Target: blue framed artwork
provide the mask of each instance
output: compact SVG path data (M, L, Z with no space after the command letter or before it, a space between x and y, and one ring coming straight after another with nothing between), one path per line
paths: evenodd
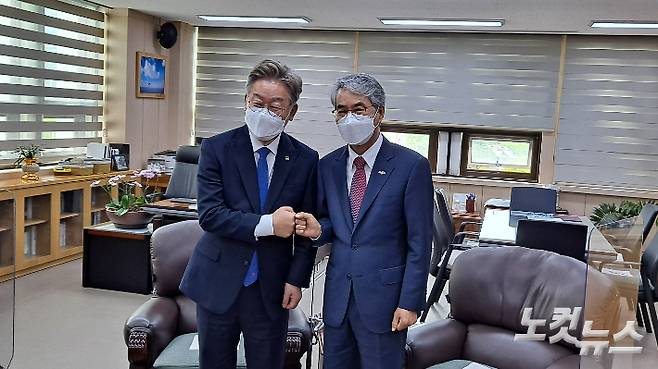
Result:
M136 96L144 98L166 98L166 74L167 58L161 55L137 52L136 75Z

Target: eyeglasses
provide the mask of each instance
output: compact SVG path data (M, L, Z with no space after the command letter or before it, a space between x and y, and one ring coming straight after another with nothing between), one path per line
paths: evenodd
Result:
M368 106L368 107L359 105L361 106L353 107L355 108L351 109L341 108L332 110L332 113L337 121L345 117L350 112L355 115L365 116L368 115L368 108L373 107L371 108L375 108L375 113L378 109L373 105Z
M266 104L258 100L254 101L248 101L248 108L254 112L258 109L266 108L267 113L274 117L283 117L286 111L288 110L289 106L282 106L282 104L276 103L270 104Z

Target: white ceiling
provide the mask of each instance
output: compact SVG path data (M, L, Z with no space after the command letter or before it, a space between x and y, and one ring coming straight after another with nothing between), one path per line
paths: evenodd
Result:
M658 21L658 0L364 0L356 1L334 0L132 0L94 0L110 7L131 8L169 20L180 20L194 25L258 27L273 28L272 24L254 24L212 23L201 20L197 15L266 16L305 16L313 21L306 25L276 25L277 28L369 30L401 29L394 26L384 26L377 18L414 18L505 19L505 25L499 29L467 29L474 31L482 30L496 32L617 34L643 34L658 35L658 30L611 30L593 29L589 27L591 20ZM451 31L456 29L436 28L416 28L416 30L430 30Z

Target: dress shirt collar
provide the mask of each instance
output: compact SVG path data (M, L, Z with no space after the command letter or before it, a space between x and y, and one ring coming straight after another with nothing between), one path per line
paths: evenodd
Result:
M263 147L267 147L272 153L275 157L276 156L281 136L281 134L280 134L271 142L266 146L249 132L249 135L254 153L256 153L259 149Z
M366 163L371 170L374 166L374 164L383 142L383 135L379 132L379 136L373 145L364 152L362 156L366 162ZM349 154L348 159L348 164L351 168L353 166L354 160L358 155L348 144L348 150Z

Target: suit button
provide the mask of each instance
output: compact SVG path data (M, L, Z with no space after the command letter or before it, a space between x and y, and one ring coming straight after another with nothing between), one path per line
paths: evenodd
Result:
M248 266L249 265L249 261L248 260L244 260L243 264L244 266Z
M350 280L352 279L350 278L352 278L350 273L349 272L346 276L347 279Z

